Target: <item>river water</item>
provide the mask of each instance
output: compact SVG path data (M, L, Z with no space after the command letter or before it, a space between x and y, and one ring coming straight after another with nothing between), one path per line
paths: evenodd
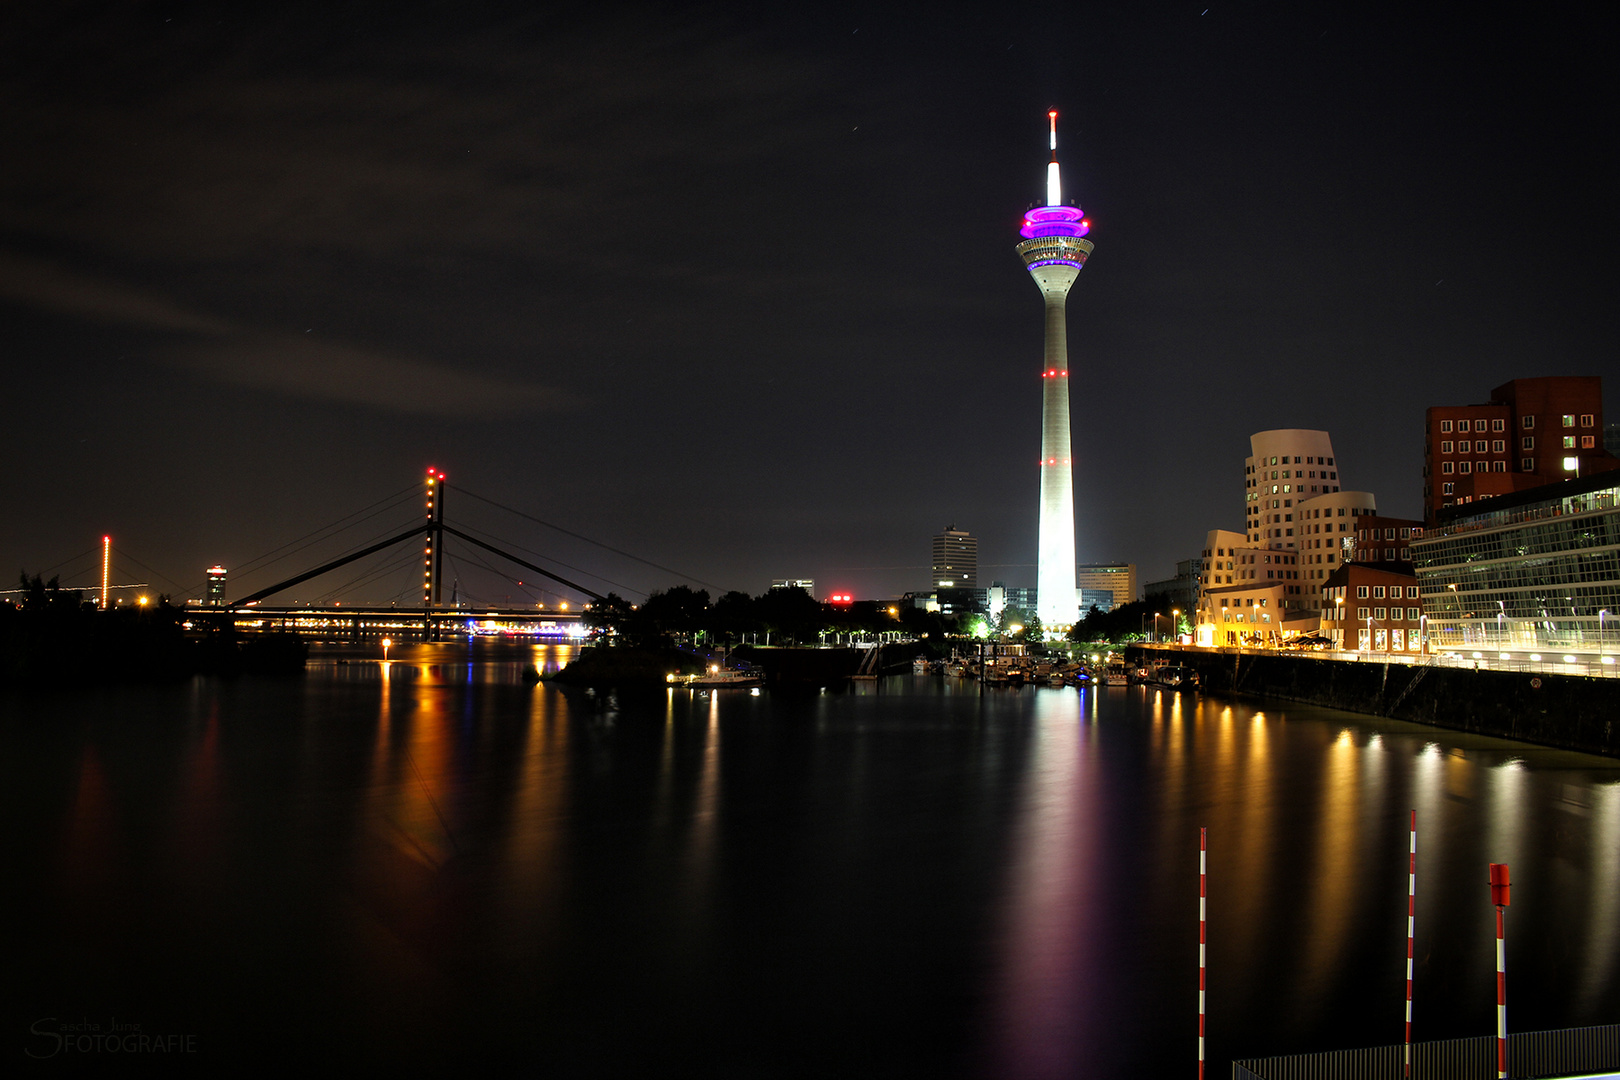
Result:
M1196 1059L1198 828L1209 833L1209 1062L1223 1076L1231 1058L1400 1042L1403 1014L1408 810L1419 811L1415 1039L1484 1034L1494 1031L1494 945L1486 863L1509 862L1515 887L1508 915L1509 1026L1528 1030L1620 1021L1620 762L1286 703L1275 706L1139 688L982 690L966 681L904 676L838 693L590 693L522 683L523 666L564 661L565 650L486 644L395 648L386 668L364 652L317 651L305 676L0 697L13 930L4 1046L38 1055L112 1052L75 1034L122 1029L184 1040L171 1061L208 1069L274 1060L414 1067L522 1062L556 1075L1056 1077L1192 1073Z

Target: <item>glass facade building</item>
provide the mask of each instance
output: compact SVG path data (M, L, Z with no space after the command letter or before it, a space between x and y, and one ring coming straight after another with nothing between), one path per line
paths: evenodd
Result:
M1620 474L1608 472L1442 510L1438 527L1410 543L1432 649L1486 650L1523 659L1540 659L1540 654L1620 653Z

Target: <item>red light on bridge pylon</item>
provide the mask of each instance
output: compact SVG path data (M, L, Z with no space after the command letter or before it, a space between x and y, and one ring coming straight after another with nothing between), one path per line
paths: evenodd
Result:
M832 594L827 601L831 604L838 605L846 605L854 603L852 594Z

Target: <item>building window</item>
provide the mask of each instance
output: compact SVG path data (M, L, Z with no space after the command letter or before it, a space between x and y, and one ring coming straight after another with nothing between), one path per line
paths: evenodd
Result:
M1370 609L1367 607L1357 607L1357 618L1363 620L1369 617L1369 613Z
M1410 599L1417 599L1419 596L1419 588L1416 586L1407 586L1407 597Z
M1492 420L1491 432L1503 432L1505 429L1505 422L1501 419Z
M1534 436L1523 436L1521 440L1521 450L1533 450L1535 446Z
M1492 452L1497 453L1505 453L1506 444L1505 440L1494 440L1492 443Z
M1594 414L1581 414L1580 421L1580 427L1590 427L1594 426Z
M1564 449L1573 449L1576 445L1576 440L1574 436L1564 436L1562 441Z
M1506 472L1506 460L1498 460L1492 463L1492 471L1497 472Z
M1467 433L1470 429L1470 421L1466 419L1462 419L1457 422L1457 431Z
M1487 449L1488 444L1486 440L1478 440L1475 444L1475 452L1482 454L1488 452Z
M1521 471L1528 473L1534 472L1535 466L1534 458L1521 458Z
M1471 472L1471 462L1464 460L1458 463L1458 473L1466 475Z
M1363 585L1364 586L1357 586L1357 591L1356 595L1358 599L1364 599L1369 597L1369 590L1367 586Z
M1376 586L1372 588L1372 597L1378 599L1385 599L1385 586ZM1379 617L1383 617L1381 614Z
M1442 420L1440 424L1440 429L1442 433L1451 433L1453 430L1453 425L1451 420Z
M1533 430L1535 425L1534 422L1535 419L1533 415L1526 415L1521 418L1522 428L1526 430Z
M1454 494L1454 483L1447 482L1442 484L1442 495L1449 495Z
M1408 621L1420 621L1421 617L1421 609L1417 607L1408 607L1407 612Z
M1442 473L1446 475L1450 475L1454 473L1455 469L1454 463L1450 461L1442 462L1441 469Z
M1562 417L1562 427L1574 427L1576 417L1572 414L1564 414Z
M1451 454L1453 451L1453 442L1448 440L1441 442L1441 454Z
M1591 449L1595 447L1595 436L1581 436L1581 447L1584 449Z
M1387 609L1383 607L1375 607L1374 610L1373 619L1381 621L1387 621Z

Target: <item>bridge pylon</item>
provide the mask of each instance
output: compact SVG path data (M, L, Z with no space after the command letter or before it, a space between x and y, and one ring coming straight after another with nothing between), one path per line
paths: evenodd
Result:
M427 525L425 532L423 602L424 608L436 607L440 604L443 554L443 507L445 491L445 473L430 466L425 477L425 493Z

